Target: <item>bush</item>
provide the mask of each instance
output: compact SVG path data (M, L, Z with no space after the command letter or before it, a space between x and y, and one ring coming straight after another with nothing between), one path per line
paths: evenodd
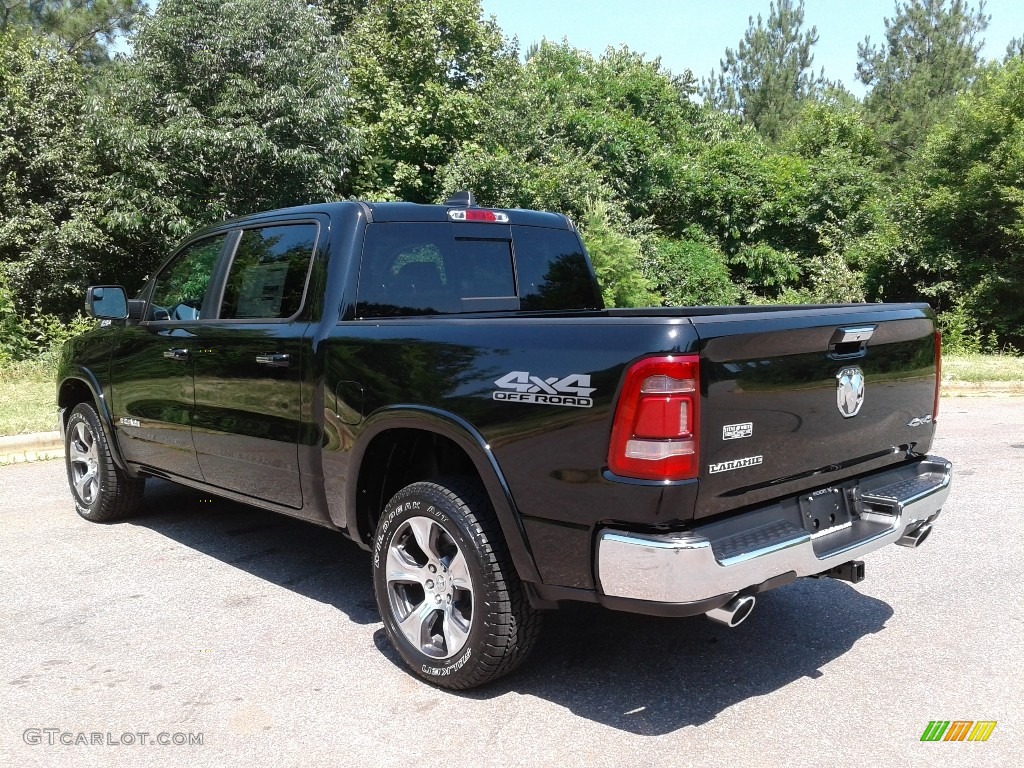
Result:
M739 301L739 289L732 282L724 256L715 246L704 241L692 239L680 240L661 238L656 241L652 263L653 281L667 306L731 305Z
M7 367L15 363L36 361L46 368L51 368L55 353L66 340L92 327L94 321L80 314L75 315L67 324L58 317L35 309L28 318L20 316L17 312L11 291L2 272L0 272L0 365Z
M605 305L609 307L640 307L660 304L660 298L652 291L652 287L642 268L643 241L626 233L623 227L611 220L611 208L605 201L592 201L581 225L581 233L592 261L601 288Z

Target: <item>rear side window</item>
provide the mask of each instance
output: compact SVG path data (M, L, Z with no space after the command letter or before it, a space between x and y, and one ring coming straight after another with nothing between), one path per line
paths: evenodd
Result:
M367 226L358 290L358 315L367 317L457 313L518 306L515 284L509 228L489 225L455 225L444 223L384 223Z
M516 265L519 282L519 294L522 310L551 310L594 309L603 306L597 294L590 268L577 235L569 231L529 227L513 226Z
M316 243L318 227L314 224L291 224L243 230L229 271L220 312L220 319L282 319L291 317L299 312Z
M203 305L216 261L227 237L225 233L191 243L178 253L157 277L152 293L149 316L150 320L204 320Z

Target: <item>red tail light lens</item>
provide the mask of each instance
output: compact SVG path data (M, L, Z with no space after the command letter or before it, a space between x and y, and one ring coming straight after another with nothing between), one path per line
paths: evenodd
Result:
M937 329L934 336L935 352L935 375L936 375L932 417L933 422L937 421L940 401L941 377L942 372L941 353L941 332Z
M614 418L608 457L609 470L618 475L643 479L680 480L696 477L698 472L699 359L696 355L649 358L639 361L627 371Z

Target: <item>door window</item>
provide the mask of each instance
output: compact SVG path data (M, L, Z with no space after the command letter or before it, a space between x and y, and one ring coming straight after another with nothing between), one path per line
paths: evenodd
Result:
M293 317L301 307L311 261L315 250L318 228L315 223L285 225L248 229L243 231L229 272L220 311L220 319L283 319Z
M204 320L203 304L216 262L227 236L226 233L203 239L191 244L178 253L157 277L151 298L149 320Z

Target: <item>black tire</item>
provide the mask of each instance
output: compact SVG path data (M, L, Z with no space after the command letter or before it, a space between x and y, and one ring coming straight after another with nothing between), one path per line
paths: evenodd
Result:
M88 403L80 403L74 407L68 419L65 431L65 457L68 480L78 514L88 520L96 522L110 522L126 518L136 513L140 507L144 489L144 479L129 478L115 464L95 409Z
M415 674L437 685L448 689L466 689L488 683L514 670L532 650L540 633L542 614L531 606L515 570L487 494L475 478L456 477L412 484L399 491L386 506L376 530L373 553L373 579L375 596L389 640ZM421 537L428 539L427 552L420 545Z

